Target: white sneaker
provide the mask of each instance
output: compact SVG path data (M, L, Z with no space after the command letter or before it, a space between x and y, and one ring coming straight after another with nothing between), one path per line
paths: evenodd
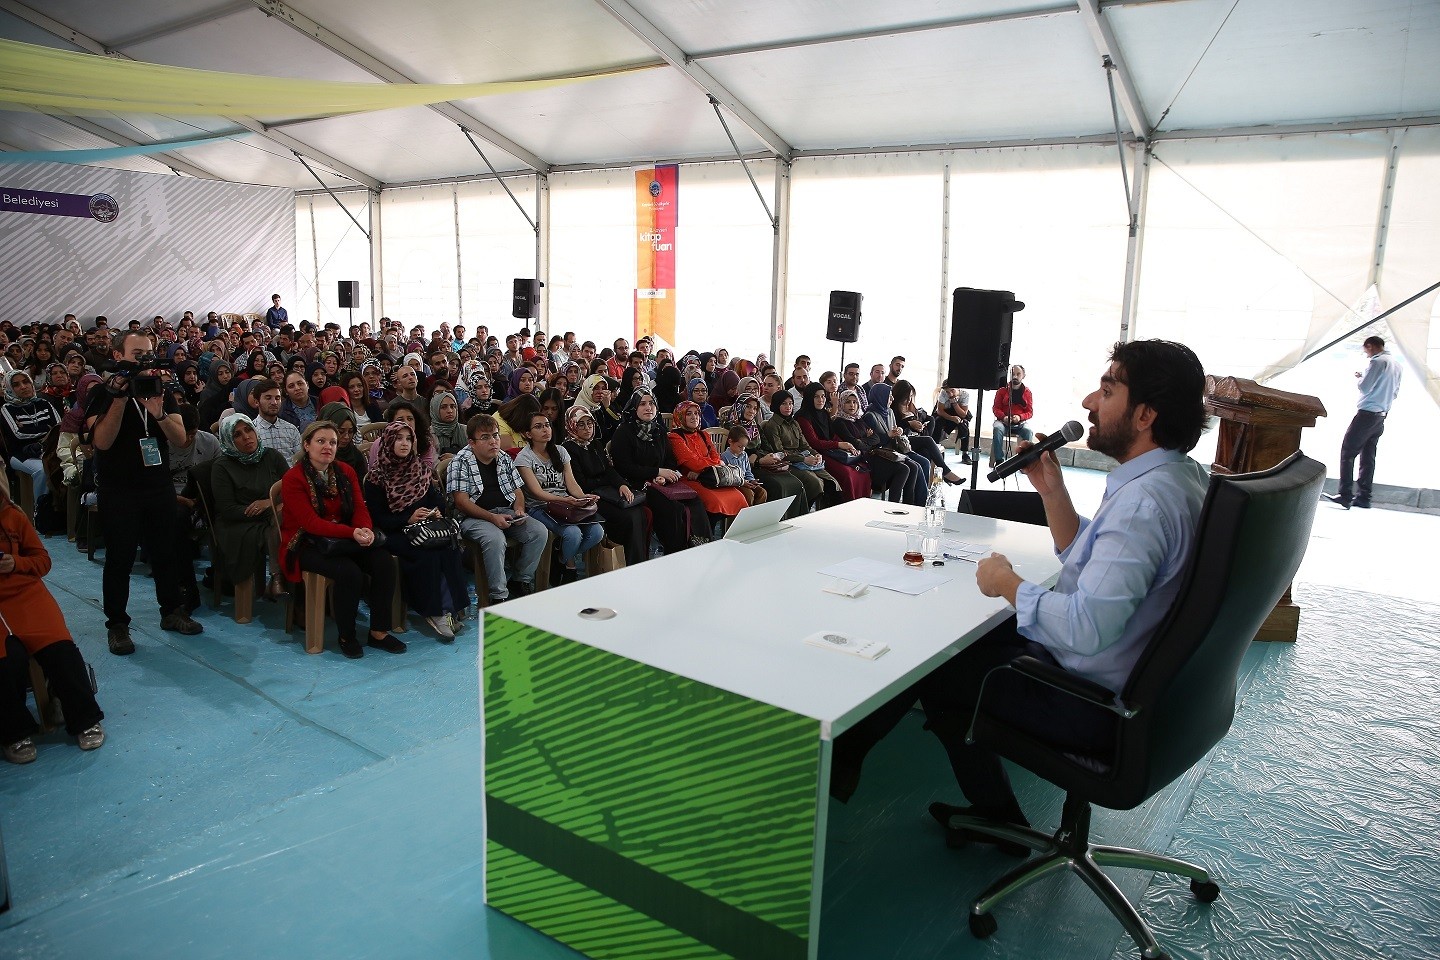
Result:
M450 618L446 615L442 614L437 616L427 617L426 620L441 640L453 640L456 634L452 628Z

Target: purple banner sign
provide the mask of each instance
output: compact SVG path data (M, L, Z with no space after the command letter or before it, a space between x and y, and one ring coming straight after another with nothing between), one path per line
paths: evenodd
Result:
M119 218L119 202L108 194L80 195L53 193L6 187L0 187L0 212L14 212L93 219L105 224Z

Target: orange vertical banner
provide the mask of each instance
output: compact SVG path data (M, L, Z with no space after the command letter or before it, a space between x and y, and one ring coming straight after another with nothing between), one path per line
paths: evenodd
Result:
M635 294L635 340L650 334L670 343L675 343L676 301L676 229L678 222L678 165L661 165L635 170L636 197L637 275Z

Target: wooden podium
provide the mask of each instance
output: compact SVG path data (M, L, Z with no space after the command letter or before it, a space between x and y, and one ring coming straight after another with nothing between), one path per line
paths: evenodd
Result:
M1300 448L1301 430L1314 425L1318 417L1328 414L1319 398L1274 389L1243 378L1206 376L1206 412L1221 419L1215 462L1211 466L1212 472L1226 474L1248 473L1273 467ZM1300 611L1288 588L1257 634L1256 640L1294 642L1297 638Z

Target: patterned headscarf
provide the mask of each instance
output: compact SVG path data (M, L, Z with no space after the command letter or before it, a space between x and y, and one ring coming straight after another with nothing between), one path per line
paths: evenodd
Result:
M234 432L241 423L254 429L252 418L240 413L233 413L221 420L218 430L218 437L223 455L228 456L244 464L254 464L259 462L266 450L262 437L256 430L257 446L251 454L242 454L235 445Z
M412 429L404 422L397 421L388 425L376 442L379 448L375 462L366 479L375 482L384 490L390 510L397 512L412 506L424 496L433 481L431 471L420 458ZM403 435L408 435L412 442L411 452L402 459L394 453L395 442Z
M671 430L679 433L698 432L703 429L703 424L692 431L686 428L683 421L686 413L692 409L699 413L700 409L698 404L690 400L685 400L676 405L672 414Z
M850 421L854 421L858 419L861 414L858 391L853 388L845 388L840 391L837 401L837 411L834 416L838 419ZM844 401L847 396L855 397L857 404L857 411L855 416L846 416L844 413Z
M640 420L638 416L638 407L641 400L647 398L654 402L655 396L648 388L640 387L633 391L626 405L622 415L622 424L632 424L639 440L648 443L653 442L658 435L663 431L663 423L659 415L658 410L654 419L648 422Z
M747 393L738 396L732 408L733 412L732 423L745 429L749 441L755 441L758 437L760 428L763 418L760 412L760 397L756 394ZM743 420L745 404L752 401L756 402L756 413L753 420Z

